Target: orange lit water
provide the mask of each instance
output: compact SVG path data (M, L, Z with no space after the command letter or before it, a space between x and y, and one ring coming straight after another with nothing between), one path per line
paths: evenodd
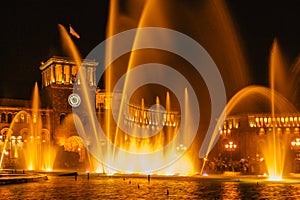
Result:
M286 94L285 90L286 91L290 91L285 86L286 81L285 68L281 52L280 51L276 38L273 43L270 55L269 71L269 75L271 94L271 110L272 118L274 118L276 113L275 106L275 91L280 91L282 95ZM268 153L266 157L266 161L267 167L269 174L270 179L275 180L281 180L282 178L285 159L286 153L285 149L289 148L279 142L276 133L275 124L273 124L272 134L272 138L269 139L268 148ZM288 94L284 96L289 96Z
M237 199L297 199L300 195L300 184L295 182L288 183L284 182L253 182L248 182L229 180L225 181L219 180L211 180L183 177L169 177L151 178L149 183L146 177L117 177L90 175L90 180L84 175L78 177L76 182L73 177L48 176L48 181L43 181L21 184L1 186L1 195L0 199L222 199L226 200Z

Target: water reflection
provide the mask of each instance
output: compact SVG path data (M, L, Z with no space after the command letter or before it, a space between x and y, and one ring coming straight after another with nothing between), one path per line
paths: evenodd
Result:
M88 180L86 176L79 176L76 182L73 177L66 177L50 176L49 180L45 181L22 184L0 186L1 188L1 195L0 199L275 199L296 199L300 197L300 184L296 183L282 183L260 182L258 184L255 182L225 182L221 180L210 180L191 178L175 178L171 177L167 178L152 178L149 183L147 178L119 177L99 177L93 176Z
M223 184L222 182L221 189L221 194L220 192L222 199L241 199L239 187L239 183L235 182L224 182Z

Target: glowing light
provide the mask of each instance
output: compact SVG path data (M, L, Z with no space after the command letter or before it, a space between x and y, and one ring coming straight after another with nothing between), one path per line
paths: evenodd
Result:
M300 138L296 138L294 142L293 140L291 143L292 147L298 147L299 149L300 145Z
M117 172L109 170L107 173L108 176L113 175Z
M208 176L208 173L205 172L201 175L204 176Z
M237 145L235 144L231 141L229 143L225 145L225 148L230 151L231 150L233 150L237 148Z
M260 159L260 162L264 161L264 158L262 156Z
M46 170L44 171L48 172L52 172L52 168L46 168Z
M36 123L37 121L37 116L35 115L33 115L33 123Z
M271 176L267 179L270 181L282 181L282 177L280 176L276 177L278 176Z
M31 163L28 167L28 170L33 170L33 167Z
M267 173L264 173L263 176L266 177L268 176Z

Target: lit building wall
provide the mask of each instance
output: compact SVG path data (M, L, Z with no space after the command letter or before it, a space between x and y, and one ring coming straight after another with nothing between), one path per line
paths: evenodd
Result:
M42 87L46 87L52 84L56 84L60 85L61 84L65 85L80 84L80 80L76 80L76 77L78 73L79 67L79 66L76 65L75 61L69 58L63 57L54 56L44 62L42 62L40 68L42 76ZM82 75L84 75L87 79L89 86L97 86L96 79L96 67L98 63L94 61L83 60L80 67L83 67L82 70L83 71Z
M51 119L51 123L53 126L53 133L55 139L63 137L68 137L78 135L76 130L74 126L66 123L67 119L72 124L74 124L73 120L71 119L73 114L72 105L70 105L68 99L70 95L74 93L74 84L80 85L81 83L80 76L77 76L80 69L80 75L85 77L89 87L90 93L94 94L97 86L96 79L96 68L98 64L97 62L88 60L82 60L81 67L77 66L74 60L67 57L62 57L54 56L43 62L42 61L40 68L42 76L41 101L44 107L50 108L53 112L53 115ZM60 145L64 143L64 141L53 141L60 143ZM65 136L61 136L62 133Z
M286 150L286 163L292 163L293 167L298 166L300 172L300 135L299 131L300 127L300 113L294 113L278 114L273 117L268 113L264 114L246 114L227 117L222 126L219 130L220 136L219 140L213 151L212 157L221 153L224 156L232 155L233 160L239 161L241 159L248 159L254 161L264 160L264 150L270 143L270 139L273 134L273 130L274 128L276 139L280 146ZM229 148L229 143L236 145L235 148Z
M52 115L52 110L48 109L40 109L38 115L34 117L30 106L30 101L23 101L11 99L0 99L0 156L4 154L3 160L2 167L16 167L19 160L24 158L25 155L24 150L33 140L39 142L42 147L46 145L47 147L51 143L52 131L50 123L50 119ZM35 130L34 128L34 123L39 124L39 129Z

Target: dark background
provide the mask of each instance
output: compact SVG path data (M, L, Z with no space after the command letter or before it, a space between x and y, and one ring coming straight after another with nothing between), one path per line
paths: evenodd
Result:
M61 50L61 43L57 24L61 24L68 28L69 23L82 36L79 40L74 37L74 41L83 57L87 55L93 48L105 39L105 35L109 0L103 0L77 1L65 0L42 1L34 0L15 0L9 2L5 5L1 5L1 18L0 57L1 61L0 98L18 98L27 99L31 98L32 89L36 81L40 82L41 75L39 70L40 62L44 61L53 55L59 54ZM300 52L300 33L299 22L300 16L299 12L300 8L300 3L296 0L276 2L272 1L252 1L228 0L226 2L238 31L243 42L248 63L255 76L255 83L260 84L267 84L266 77L269 59L270 50L274 39L276 37L280 45L282 51L288 64L292 66Z

